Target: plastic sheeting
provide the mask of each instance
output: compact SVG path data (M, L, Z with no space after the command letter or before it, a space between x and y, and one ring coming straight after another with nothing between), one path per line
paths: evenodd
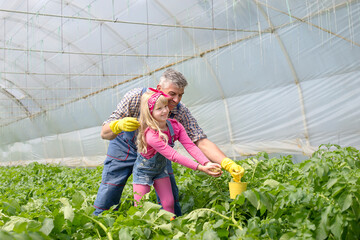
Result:
M157 0L137 1L28 1L0 1L0 51L0 153L0 165L26 164L33 161L55 163L72 166L97 166L104 160L108 143L100 138L101 124L111 113L126 92L135 87L155 87L163 71L171 67L183 73L189 82L183 100L207 134L227 155L236 158L255 154L261 150L269 153L310 155L321 144L331 143L360 148L360 16L360 1L329 0L315 1L276 0L212 1L161 1ZM182 147L177 145L177 149L183 152Z

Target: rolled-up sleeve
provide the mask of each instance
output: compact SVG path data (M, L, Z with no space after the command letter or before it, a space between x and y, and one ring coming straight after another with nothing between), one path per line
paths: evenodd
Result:
M122 118L127 117L138 117L139 115L141 92L141 88L136 88L126 93L118 105L116 110L114 110L107 120L103 122L103 125Z

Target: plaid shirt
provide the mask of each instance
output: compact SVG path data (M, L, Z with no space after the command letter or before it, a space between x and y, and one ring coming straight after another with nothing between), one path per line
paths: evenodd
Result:
M142 93L142 88L136 88L127 92L121 101L118 105L117 108L103 124L110 123L111 121L120 119L126 117L133 117L138 118L140 114L140 101ZM196 120L192 115L189 110L184 104L180 102L177 107L174 108L169 114L170 118L175 119L183 125L188 135L193 142L195 142L199 140L207 137L203 130L201 129Z

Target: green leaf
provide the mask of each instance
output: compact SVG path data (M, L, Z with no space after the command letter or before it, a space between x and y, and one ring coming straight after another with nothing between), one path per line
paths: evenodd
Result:
M343 212L349 208L351 206L352 202L352 194L348 194L344 200L344 202L342 204L342 209L341 207L342 212Z
M332 233L333 233L336 239L341 239L341 236L344 228L343 227L344 224L342 216L343 215L337 214L335 220L336 221L332 224L330 229Z
M280 183L278 181L271 179L267 179L263 184L266 186L268 186L272 188L276 188Z
M229 202L225 202L224 205L226 211L228 211L230 209L230 205Z
M144 212L143 216L144 215L151 212L157 211L162 207L158 204L157 204L150 202L146 201L145 203L144 201L143 208Z
M33 220L31 220L28 222L27 231L37 231L41 228L42 224L40 222Z
M33 240L44 240L44 238L42 234L38 232L29 232L28 234L30 239Z
M174 214L165 210L161 209L160 210L156 215L157 220L159 218L166 220L167 221L169 221L174 215Z
M257 214L257 210L259 210L251 205L248 205L248 209L247 210L251 215L251 216L255 217Z
M207 217L208 215L206 210L202 209L198 210L195 210L191 212L182 218L187 219L190 221L196 221L200 218L203 217Z
M72 203L73 203L75 208L80 208L83 202L84 202L84 198L82 194L78 191L77 191L73 194L72 199Z
M74 218L74 212L72 207L69 202L67 198L60 198L60 200L64 205L61 210L63 211L64 215L64 219L66 219L72 222Z
M327 189L330 189L338 180L338 178L333 178L329 180L327 184Z
M45 218L42 224L42 226L40 230L42 232L46 235L49 235L54 227L54 223L53 219L49 218Z
M112 217L108 215L107 216L103 216L105 217L103 218L106 226L109 227L113 226L113 225L115 221L116 220Z
M71 206L65 206L64 208L63 206L64 218L65 219L66 219L72 222L74 218L74 212Z
M318 166L316 169L317 174L319 177L323 177L325 172L324 167L322 166Z
M147 238L149 239L151 234L151 230L149 228L145 228L144 230L143 228L143 233L146 237Z
M9 215L16 215L16 207L12 206L10 203L4 202L3 201L4 208Z
M13 237L8 233L0 230L0 239L3 240L17 240Z
M260 202L258 200L256 193L251 190L248 190L243 193L246 199L248 199L253 206L258 210L260 206Z
M15 231L14 228L18 229L24 226L24 222L25 223L25 227L30 220L26 218L14 216L11 216L10 219L10 221L6 222L2 229L3 230L10 232L11 231Z
M13 228L13 231L19 233L26 231L28 222L26 221L20 221L16 222Z
M335 187L334 192L332 195L333 199L334 198L339 194L343 192L343 190L347 187L345 186L341 186L343 187L338 186L340 187Z
M20 209L21 209L19 204L16 200L12 199L9 203L10 205L16 209L16 211L20 211Z
M65 222L65 220L62 214L57 214L59 215L55 215L54 222L54 231L57 232L61 232L64 224Z
M260 210L260 216L264 216L263 215L266 211L266 207L263 205L261 205Z
M321 219L319 224L317 228L316 235L316 239L319 240L325 239L328 237L329 225L329 220L328 222L329 215L333 207L332 206L328 206L324 212L322 212L321 217Z
M224 223L223 219L221 219L217 221L213 226L213 228L216 228L214 229L221 227Z
M217 229L216 232L217 234L220 238L225 237L227 240L229 236L229 231L226 229L220 228L222 229Z
M86 215L89 215L93 213L94 211L94 207L92 206L88 206L83 208L82 209Z
M357 216L356 220L359 220L360 218L360 198L358 196L359 194L358 193L354 193L354 196L352 204L352 208L354 212L355 216Z
M215 231L211 229L209 229L205 231L203 235L203 239L212 239L210 240L220 239Z
M278 240L289 240L293 238L296 234L297 233L292 232L288 232L284 234L280 237L280 239Z
M235 198L231 204L232 205L243 205L245 201L245 196L242 194L240 194L236 196L236 200Z
M182 232L181 231L177 232L177 234L172 238L175 239L185 239L184 235L186 235Z
M262 205L264 205L266 208L267 209L271 212L272 210L272 204L271 202L265 193L259 192L260 197L260 201Z
M156 228L161 230L164 234L164 235L168 235L172 234L172 227L170 223L166 223L168 224L162 224L156 227Z
M126 228L121 228L119 232L119 239L124 240L131 240L133 239L130 233L130 232L129 228L125 227Z

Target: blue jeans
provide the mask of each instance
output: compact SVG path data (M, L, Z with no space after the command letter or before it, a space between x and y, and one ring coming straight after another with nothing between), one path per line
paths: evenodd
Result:
M132 174L133 166L135 161L121 161L108 156L104 163L104 167L102 175L102 179L94 205L95 208L94 215L99 215L105 210L109 209L113 206L119 204L122 193L127 180ZM178 217L182 215L179 200L179 192L176 183L172 168L171 161L167 160L166 165L170 180L174 197L175 205L174 204L175 213ZM157 197L159 204L160 202L158 195Z
M156 153L152 158L148 159L144 158L141 154L138 154L137 160L135 162L133 170L133 184L137 184L153 186L155 180L158 179L164 178L169 176L167 169L167 160L165 157L158 153Z
M104 211L109 209L113 206L119 204L122 193L127 180L132 174L134 164L137 157L137 150L135 140L136 133L135 132L122 132L114 139L110 141L108 149L108 155L104 162L104 167L102 175L102 179L94 205L95 208L94 215L98 215ZM174 208L176 216L182 216L179 200L179 195L178 188L176 184L170 160L166 160L167 171L169 175L175 202ZM172 137L169 145L173 147L173 140L174 132L170 122L167 121L170 132ZM158 197L157 195L158 202L160 202Z

